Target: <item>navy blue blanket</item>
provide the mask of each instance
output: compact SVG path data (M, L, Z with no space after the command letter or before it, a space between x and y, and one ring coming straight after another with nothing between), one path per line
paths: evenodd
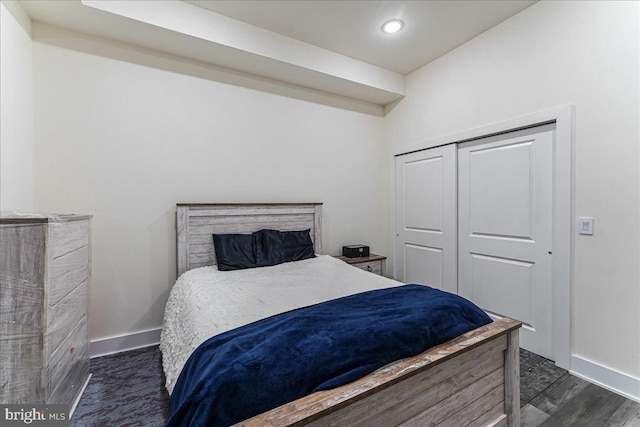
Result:
M170 418L167 426L228 426L319 390L329 389L354 381L395 360L415 355L492 321L481 309L461 297L421 285L407 285L397 287L366 292L329 301L264 319L210 338L193 352L180 374L170 399Z

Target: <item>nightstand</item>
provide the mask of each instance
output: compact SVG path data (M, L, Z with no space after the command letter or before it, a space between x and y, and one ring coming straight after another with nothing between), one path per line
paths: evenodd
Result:
M367 257L363 257L351 258L343 256L335 256L335 258L339 259L353 266L372 273L384 276L385 274L386 256L379 255L375 254L371 254Z

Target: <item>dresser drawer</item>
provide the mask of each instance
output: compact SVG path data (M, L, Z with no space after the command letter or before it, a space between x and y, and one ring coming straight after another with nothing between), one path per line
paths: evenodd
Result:
M370 262L352 264L353 266L358 268L375 274L382 275L382 261L372 261Z
M48 341L49 354L55 352L63 341L74 327L86 313L86 308L88 304L88 286L87 279L57 303L48 307L48 317L47 321L48 325L47 329L49 342Z
M9 336L1 341L2 349L0 356L0 404L28 404L41 403L44 398L44 391L40 388L31 386L34 384L39 384L43 375L42 343L43 339L41 334L28 335L23 332L12 334L9 329ZM3 335L7 330L2 330Z
M53 306L66 296L81 283L87 281L89 274L89 246L84 246L53 260L50 271L51 283L48 298L48 304Z
M71 396L75 396L79 391L82 384L78 384L78 372L84 372L85 366L89 367L87 316L85 315L81 319L71 330L68 336L64 339L60 345L51 355L46 368L46 400L50 403L58 403L71 404L74 400L68 398Z
M89 244L89 220L77 220L50 224L51 250L51 255L53 259L57 258Z

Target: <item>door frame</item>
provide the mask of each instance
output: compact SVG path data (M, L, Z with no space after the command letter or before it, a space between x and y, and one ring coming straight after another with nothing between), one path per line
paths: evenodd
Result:
M392 256L389 263L394 277L396 272L395 233L396 220L395 215L395 157L413 152L450 144L455 144L555 122L556 126L553 154L552 213L552 351L557 366L570 370L572 341L571 326L572 310L571 292L573 285L573 274L572 267L574 263L573 253L574 237L572 232L574 201L573 183L574 165L573 147L574 143L574 118L575 110L573 104L556 107L452 134L394 148L390 152L390 197L389 201L390 217L389 252Z

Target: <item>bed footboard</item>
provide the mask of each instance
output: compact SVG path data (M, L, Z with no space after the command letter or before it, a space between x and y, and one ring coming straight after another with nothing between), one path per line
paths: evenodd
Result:
M519 361L519 328L522 323L505 318L462 335L453 340L430 349L419 355L392 363L352 383L330 390L315 393L246 420L236 425L249 427L262 426L397 426L408 427L441 426L520 426Z

